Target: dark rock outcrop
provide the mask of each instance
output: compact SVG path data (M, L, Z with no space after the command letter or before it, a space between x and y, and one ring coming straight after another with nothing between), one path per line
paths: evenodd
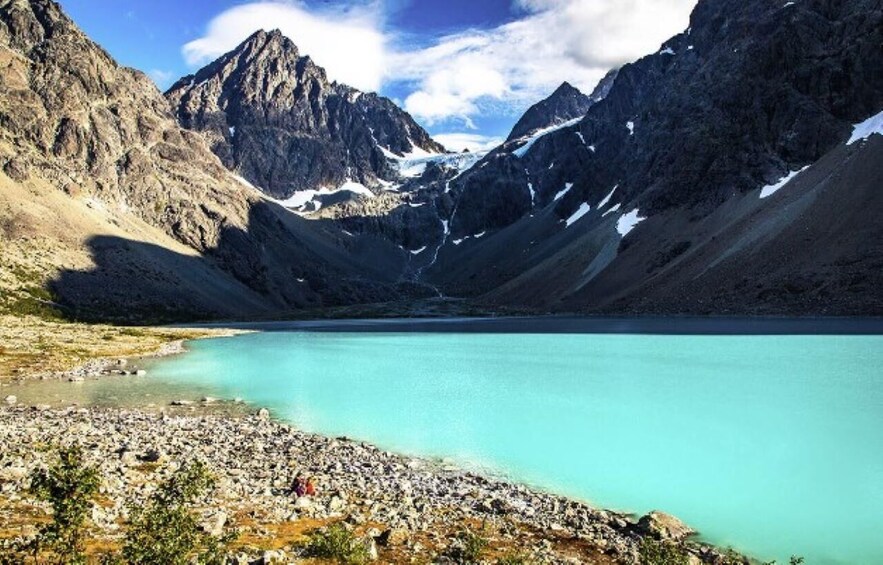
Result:
M166 94L181 125L208 134L213 150L227 166L270 195L285 198L300 190L339 186L349 179L374 188L379 180L394 181L398 176L383 150L399 155L418 149L430 152L444 152L444 148L433 140L413 119L390 100L372 93L364 93L342 84L328 81L324 70L306 55L302 56L294 43L277 31L258 31L229 53L192 75L180 79Z

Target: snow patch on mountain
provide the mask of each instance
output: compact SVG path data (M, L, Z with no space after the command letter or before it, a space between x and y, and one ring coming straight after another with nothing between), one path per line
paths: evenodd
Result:
M618 219L616 228L619 234L624 237L629 233L642 221L646 219L645 217L639 217L639 209L634 209Z
M548 134L574 125L581 121L583 117L579 117L565 122L537 130L529 136L520 138L515 142L524 142L524 144L511 152L514 155L519 158L523 158L532 147L536 141Z
M597 204L597 208L602 208L606 206L609 202L614 193L618 187L619 185L618 184L613 187L613 189Z
M553 200L556 201L560 199L564 196L570 191L573 186L573 183L566 183L565 188L558 192L555 196Z
M319 210L322 206L321 197L339 194L345 192L351 193L354 196L369 198L374 198L374 193L361 183L347 179L340 187L332 188L323 187L317 190L309 190L299 191L287 199L283 200L276 200L277 203L287 208L301 212L314 212Z
M584 216L591 210L591 206L587 203L582 203L579 207L566 221L566 227L568 227L579 220Z
M764 199L772 195L782 188L798 175L809 167L808 166L798 170L790 172L776 182L770 185L764 186L761 190L759 197L760 199Z
M854 125L853 132L850 138L847 142L848 146L860 140L864 140L875 134L883 135L883 110L881 112L860 123Z
M620 209L621 205L621 203L617 203L617 204L613 206L602 214L602 218L608 215L616 212Z

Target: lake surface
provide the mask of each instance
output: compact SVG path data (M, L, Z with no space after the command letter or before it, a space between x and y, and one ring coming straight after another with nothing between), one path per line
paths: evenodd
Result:
M809 564L883 562L883 335L654 335L621 333L466 333L449 326L447 332L347 331L308 331L297 329L194 342L186 355L154 362L146 379L99 379L82 388L82 394L102 398L126 396L125 386L181 394L191 391L259 403L305 430L368 440L385 448L411 454L444 457L607 507L642 513L655 508L674 514L701 531L704 539L782 563L792 554L805 555Z

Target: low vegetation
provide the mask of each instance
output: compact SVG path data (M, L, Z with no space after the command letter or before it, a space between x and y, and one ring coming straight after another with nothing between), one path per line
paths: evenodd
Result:
M311 533L303 551L306 556L333 560L344 565L360 565L368 562L370 558L368 545L342 524L334 524L326 528Z
M471 529L467 528L460 532L455 540L445 552L444 555L461 565L474 565L480 563L489 544L488 539L483 535L484 527L479 531L475 531Z
M644 538L641 543L639 550L639 560L642 565L687 565L690 563L688 554L684 550L677 546L648 538Z
M133 501L129 507L131 519L126 526L121 551L102 554L100 561L102 565L185 565L193 563L201 565L224 565L228 546L236 537L231 533L217 537L203 531L191 506L212 488L214 480L204 463L194 462L182 467L158 488L145 504ZM100 476L95 468L85 465L81 449L75 446L59 449L57 462L48 469L40 469L32 474L30 491L37 500L47 502L52 510L52 519L41 527L32 539L7 542L0 549L0 565L46 564L51 565L83 565L88 562L83 546L87 533L87 520L100 486Z
M193 562L206 565L224 565L226 548L234 539L233 533L217 538L201 529L195 514L190 509L191 505L213 488L214 478L202 462L193 462L181 468L157 489L145 506L130 504L130 521L121 554L105 557L105 563L124 563L144 565L185 565Z
M31 477L31 494L40 501L48 502L52 510L52 520L39 528L37 536L31 540L13 544L0 555L0 563L7 565L24 563L29 559L36 563L78 565L86 563L84 551L85 523L100 485L98 470L84 465L82 451L78 446L60 448L57 462L48 469L39 469Z

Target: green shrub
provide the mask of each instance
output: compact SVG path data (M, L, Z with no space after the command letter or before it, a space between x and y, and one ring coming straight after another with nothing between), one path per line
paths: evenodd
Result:
M194 514L187 507L213 487L214 479L204 464L196 462L183 467L159 487L144 506L132 505L130 509L131 520L126 533L122 550L122 562L143 565L185 565L192 562L208 565L223 564L226 547L232 540L232 535L216 538L202 531ZM119 557L107 557L105 563L119 562Z
M351 531L340 524L334 524L322 530L318 530L310 534L304 552L306 556L335 560L339 563L347 565L360 565L369 561L369 553L367 545Z
M444 553L445 556L452 559L457 563L463 565L471 565L479 562L489 543L487 539L480 534L467 528L461 531L453 543L447 549Z
M82 452L78 445L59 449L58 460L50 469L39 469L32 474L30 491L39 500L48 502L52 508L53 520L40 528L34 546L34 554L47 553L50 562L76 565L87 562L83 553L84 525L92 506L92 500L98 491L100 482L97 470L84 464Z
M653 540L649 538L644 538L641 543L639 550L639 562L643 565L688 565L689 561L688 555L680 548L675 545Z

